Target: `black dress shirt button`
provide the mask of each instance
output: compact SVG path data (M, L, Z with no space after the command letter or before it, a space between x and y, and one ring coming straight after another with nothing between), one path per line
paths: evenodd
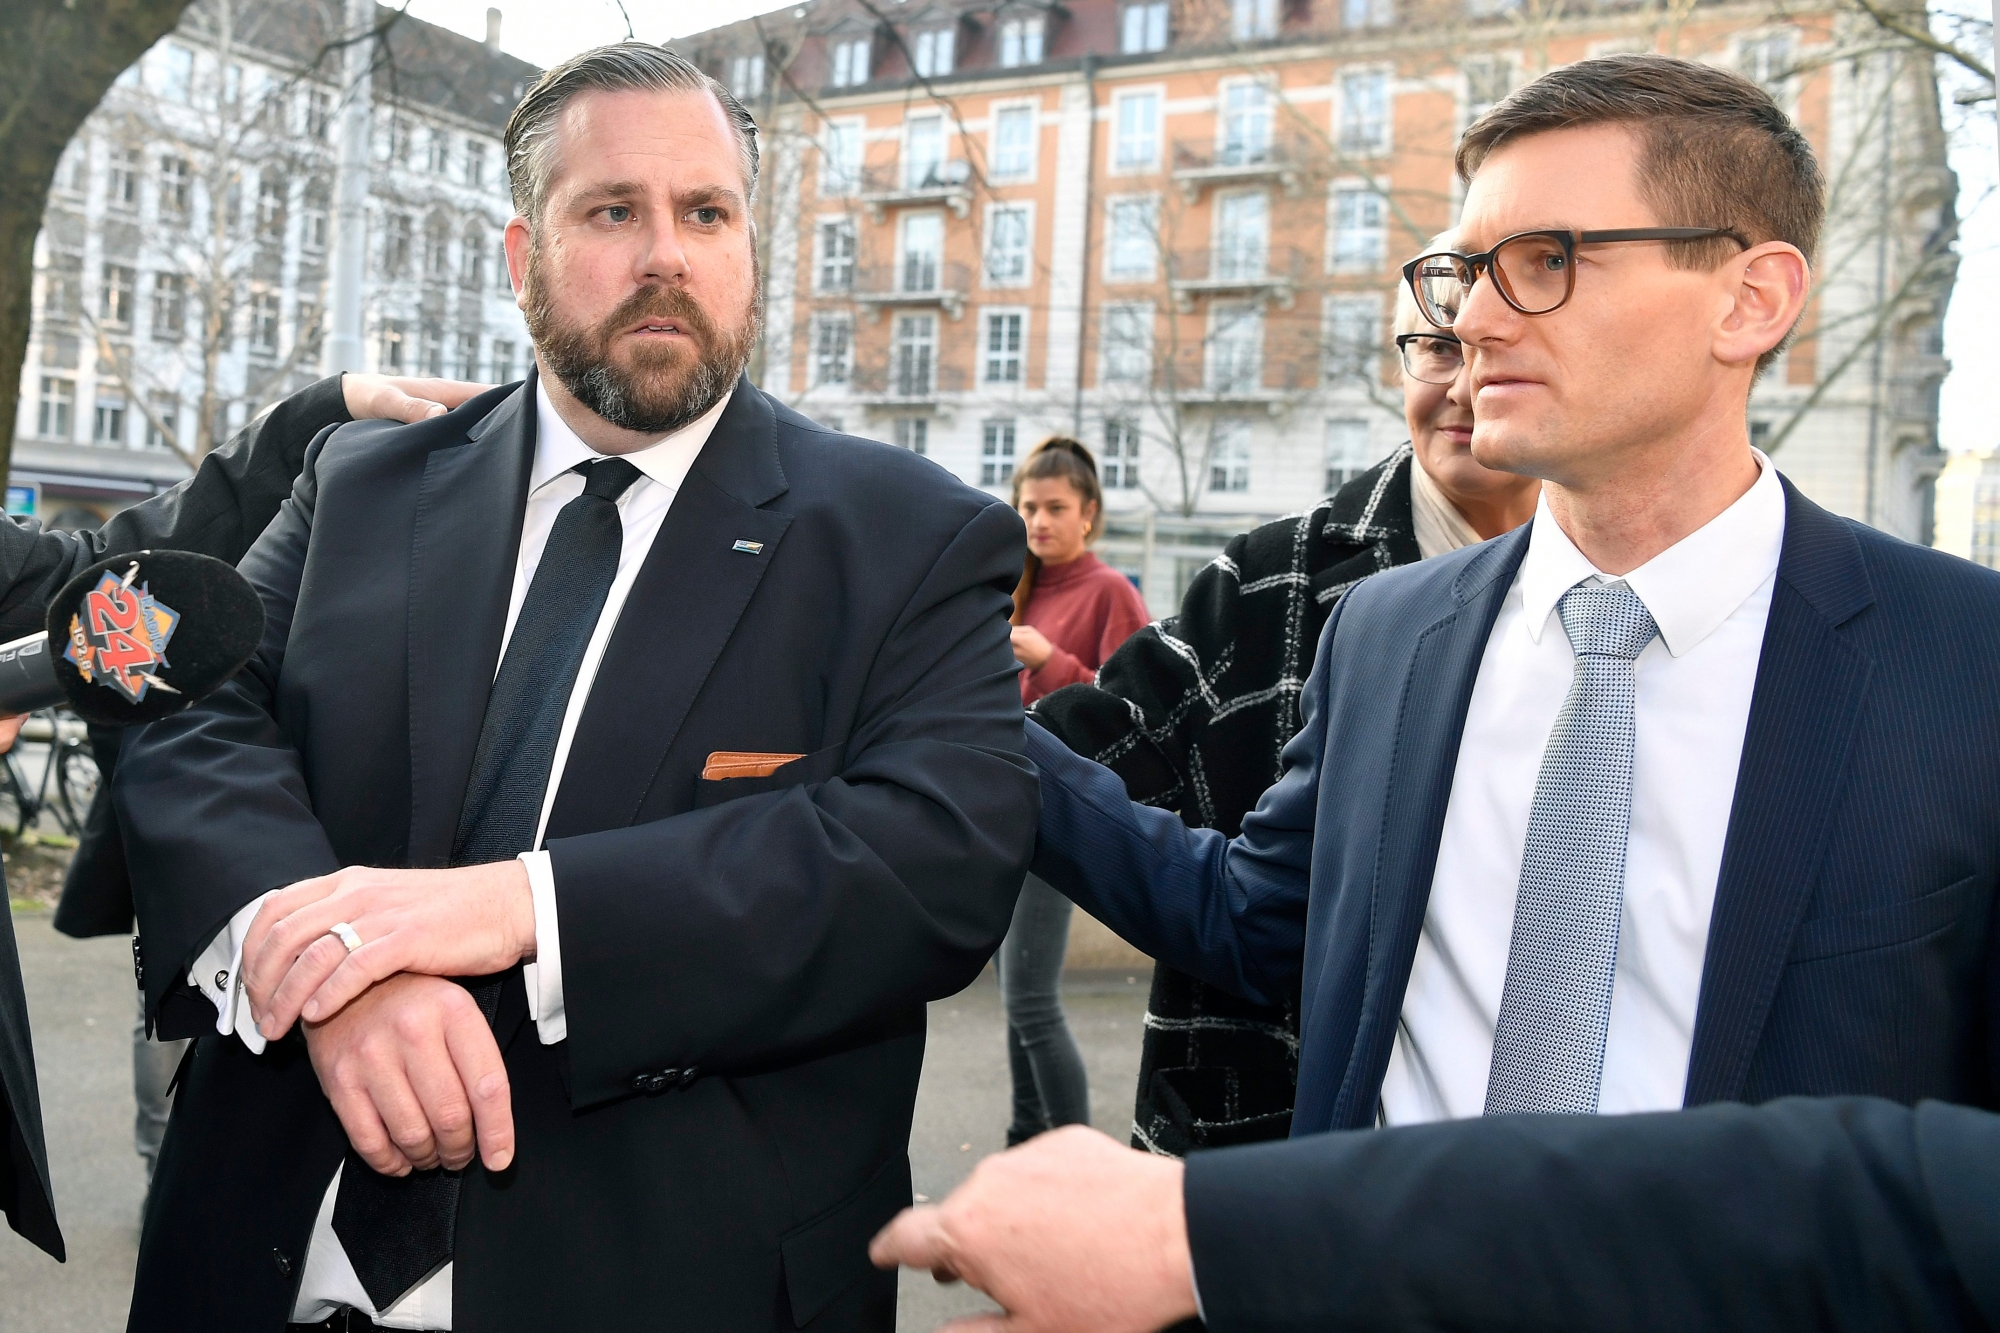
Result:
M680 1070L678 1078L679 1086L684 1089L692 1085L700 1075L700 1071L694 1067L690 1067Z
M281 1251L274 1248L272 1252L273 1263L278 1273L283 1277L289 1277L293 1269L293 1261Z
M632 1085L635 1091L648 1094L658 1093L668 1085L668 1079L660 1074L642 1072L633 1076Z

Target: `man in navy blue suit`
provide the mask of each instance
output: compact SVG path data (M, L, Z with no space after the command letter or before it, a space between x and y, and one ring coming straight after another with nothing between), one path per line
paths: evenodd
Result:
M2000 1104L2000 987L1992 909L2000 863L2000 577L1827 514L1798 493L1748 441L1746 401L1805 309L1824 187L1809 144L1760 89L1727 71L1662 57L1622 55L1562 67L1516 92L1469 129L1457 155L1467 186L1456 252L1422 256L1405 270L1428 316L1462 339L1474 388L1478 461L1544 479L1540 513L1510 536L1369 579L1342 599L1326 626L1282 774L1233 841L1128 801L1118 778L1029 727L1044 798L1035 871L1161 961L1259 1001L1303 989L1295 1135L1505 1113L1639 1112L1803 1094ZM1270 1297L1241 1266L1196 1254L1194 1278L1212 1315Z

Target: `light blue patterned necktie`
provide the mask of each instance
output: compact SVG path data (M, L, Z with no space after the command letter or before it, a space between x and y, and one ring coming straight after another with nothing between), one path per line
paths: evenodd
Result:
M1573 683L1546 745L1530 812L1507 968L1490 1067L1485 1113L1593 1113L1597 1112L1620 933L1631 806L1635 724L1635 659L1658 634L1655 622L1639 596L1623 583L1572 587L1559 601L1559 614L1575 654Z

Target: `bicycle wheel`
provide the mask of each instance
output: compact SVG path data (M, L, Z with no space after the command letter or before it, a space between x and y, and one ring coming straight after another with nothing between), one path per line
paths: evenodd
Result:
M80 837L90 809L101 784L101 774L87 743L79 740L62 743L54 762L58 764L55 798L49 803L60 825L72 836Z
M13 839L19 838L35 815L35 805L23 772L15 755L9 753L0 758L0 828L6 829Z

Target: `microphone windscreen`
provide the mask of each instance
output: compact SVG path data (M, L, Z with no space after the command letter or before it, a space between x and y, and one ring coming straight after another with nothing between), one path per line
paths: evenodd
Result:
M146 550L109 557L74 577L51 602L46 619L55 674L76 713L90 723L125 726L155 721L189 707L227 682L254 654L264 631L263 606L255 590L233 566L215 558L186 551Z

